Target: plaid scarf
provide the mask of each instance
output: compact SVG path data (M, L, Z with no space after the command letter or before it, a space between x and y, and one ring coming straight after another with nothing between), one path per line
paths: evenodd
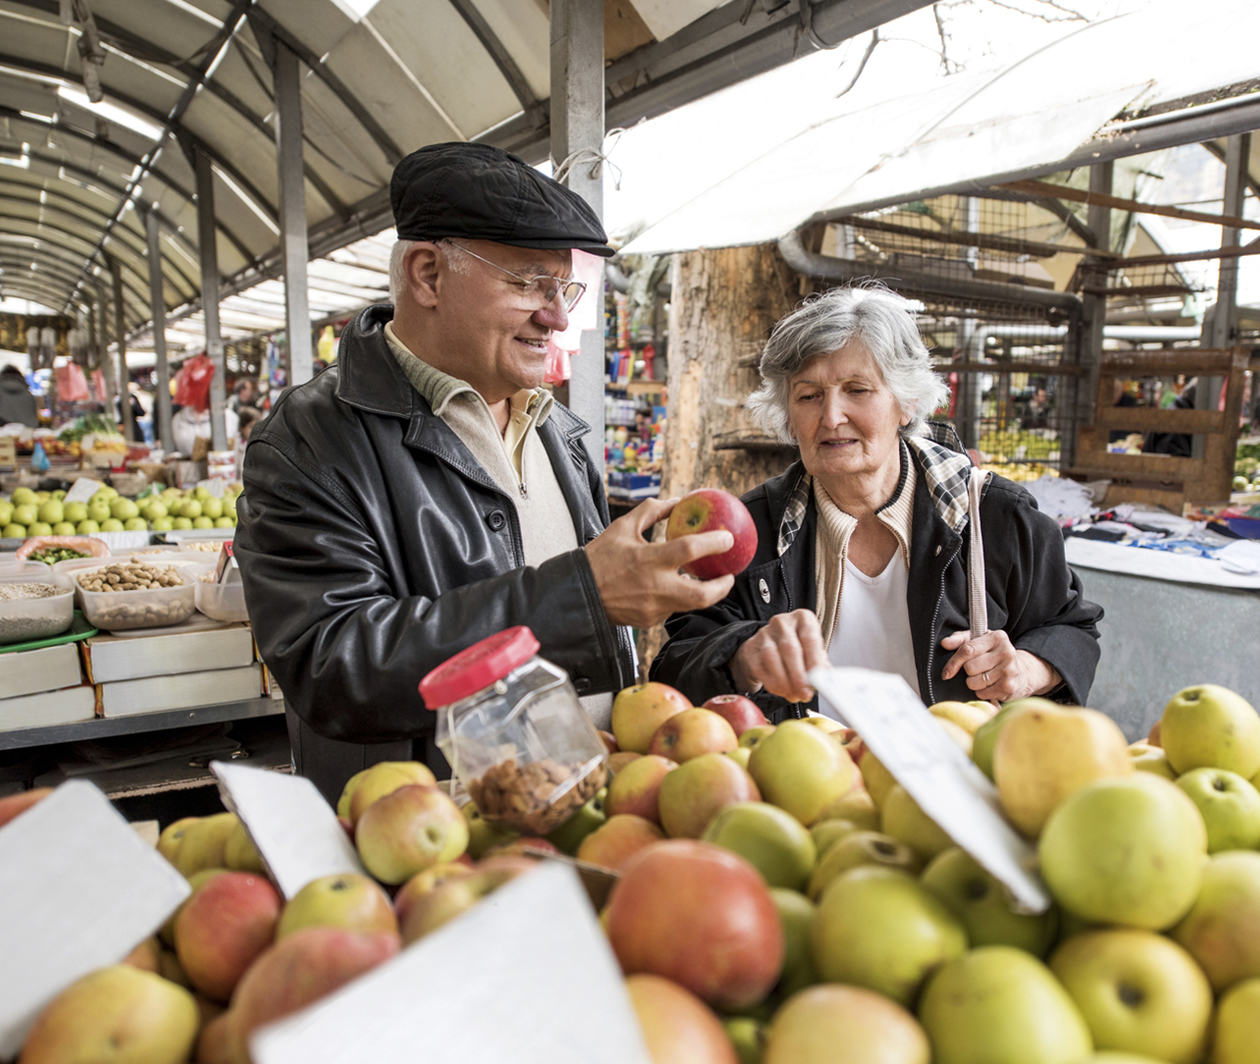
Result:
M972 464L969 455L963 450L953 427L945 423L927 422L928 437L903 437L901 443L903 460L913 458L923 476L934 506L945 522L956 532L961 532L968 520L968 481ZM778 533L777 552L781 558L794 542L804 521L813 485L812 475L803 470L789 491Z

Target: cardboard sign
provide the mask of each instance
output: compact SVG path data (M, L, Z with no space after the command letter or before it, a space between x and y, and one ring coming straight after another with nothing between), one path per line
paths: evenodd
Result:
M87 477L77 477L63 499L63 503L86 502L99 490L105 486L103 482Z
M903 677L859 668L819 667L808 673L810 681L841 722L856 730L872 752L929 816L1006 888L1017 909L1044 913L1051 905L1050 895L1034 870L1036 851L1005 819L998 804L996 789L963 751L944 732Z
M472 908L375 969L303 1011L259 1031L249 1042L254 1064L342 1064L351 1060L385 1064L467 1064L471 1062L510 1061L514 1064L649 1064L649 1058L617 964L574 870L559 863L547 863L520 876L478 901Z
M191 892L187 880L132 828L94 784L71 780L0 829L0 881L4 900L0 908L0 940L4 949L4 963L0 968L0 1060L15 1056L38 1012L67 985L96 968L118 963L131 949L152 934Z
M288 900L314 878L348 872L366 874L354 847L330 806L309 779L243 765L213 760L209 766L217 781L225 806L239 815L281 893Z

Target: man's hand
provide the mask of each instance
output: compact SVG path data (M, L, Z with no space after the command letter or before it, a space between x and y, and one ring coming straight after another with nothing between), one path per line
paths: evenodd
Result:
M678 570L698 557L728 551L733 545L733 536L727 531L697 533L668 541L649 542L643 534L655 524L668 516L677 500L646 500L630 512L613 522L585 548L606 614L613 623L648 628L676 612L705 608L723 599L733 587L733 575L700 582Z
M768 624L743 643L730 662L732 673L741 691L746 693L761 688L792 702L806 702L813 698L814 692L807 679L808 670L827 663L827 656L817 615L811 610L799 609L788 613L775 615Z
M966 675L966 685L980 698L998 702L1047 693L1063 682L1057 671L1045 661L1029 652L1015 649L1005 631L993 630L973 640L967 631L954 632L941 640L943 649L955 651L942 669L942 678L948 680L962 670Z

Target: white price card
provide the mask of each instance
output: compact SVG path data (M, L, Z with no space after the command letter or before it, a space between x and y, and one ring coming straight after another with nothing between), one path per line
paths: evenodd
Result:
M314 878L348 872L366 874L354 847L331 807L308 778L215 760L209 766L217 780L225 806L238 814L284 898L289 899Z
M1036 850L1004 819L994 786L938 724L915 693L901 676L857 668L820 667L809 671L809 680L843 723L857 731L863 741L930 818L1004 885L1018 909L1043 913L1051 904L1050 896L1035 870Z
M86 502L99 490L105 486L101 481L86 477L77 477L63 499L63 503Z
M347 1061L370 1061L374 1064L462 1064L505 1060L517 1064L649 1064L649 1057L617 963L574 869L558 863L543 863L482 898L473 907L380 966L304 1010L259 1031L249 1042L254 1064L342 1064Z
M3 945L4 963L0 968L0 1061L15 1056L32 1022L48 1001L76 979L92 970L120 962L136 945L155 932L191 891L185 878L131 827L93 783L71 780L0 828L0 941Z

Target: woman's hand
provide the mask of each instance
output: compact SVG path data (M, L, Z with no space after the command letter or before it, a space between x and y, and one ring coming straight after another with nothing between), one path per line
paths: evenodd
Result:
M940 641L943 649L955 651L942 670L942 678L948 680L962 670L966 673L966 685L980 698L1000 702L1050 692L1062 682L1058 672L1044 660L1026 651L1015 649L1005 631L993 630L973 640L967 631L954 632Z
M809 609L799 609L788 613L779 614L740 647L729 664L741 692L746 693L761 689L792 702L807 702L813 698L814 692L807 679L806 673L814 667L828 664L817 615Z

